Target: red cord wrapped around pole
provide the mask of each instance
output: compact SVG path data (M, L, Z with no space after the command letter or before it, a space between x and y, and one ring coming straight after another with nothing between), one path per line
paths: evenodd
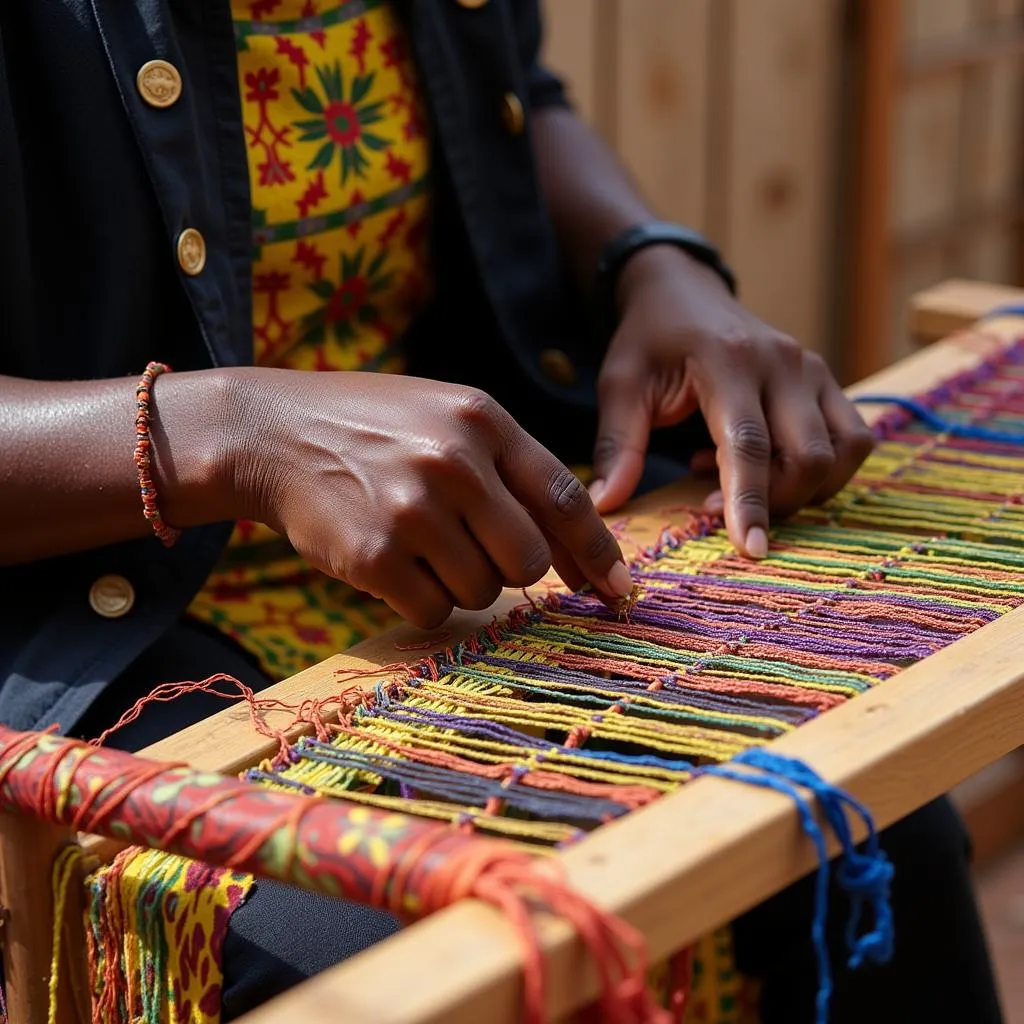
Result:
M566 887L549 860L541 861L502 841L463 834L445 825L334 800L276 791L175 764L162 764L50 734L16 732L0 725L0 811L31 816L75 829L298 885L339 898L386 909L407 920L424 916L464 898L480 898L503 911L519 937L524 955L524 1019L535 1024L545 1016L544 961L530 911L532 903L569 920L593 956L601 979L604 1019L624 1024L659 1022L668 1019L649 996L645 985L646 957L642 935Z

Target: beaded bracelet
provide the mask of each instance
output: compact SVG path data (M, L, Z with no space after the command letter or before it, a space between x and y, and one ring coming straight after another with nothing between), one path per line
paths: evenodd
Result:
M168 365L157 362L150 362L142 375L136 390L136 442L134 452L134 462L137 469L144 516L151 524L156 535L166 547L172 546L181 535L181 531L169 526L163 519L157 504L157 492L150 473L152 444L150 429L150 403L153 383L160 374L172 370Z

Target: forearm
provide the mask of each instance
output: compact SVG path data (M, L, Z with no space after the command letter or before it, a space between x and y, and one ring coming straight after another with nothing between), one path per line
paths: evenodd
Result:
M143 515L137 472L132 458L135 438L136 381L131 378L82 382L46 382L0 377L0 564L27 562L142 536L152 529ZM218 371L161 375L153 388L152 423L154 474L162 516L173 526L186 527L233 517L229 462L231 452L226 398L231 391L228 374Z
M534 151L542 190L574 278L584 294L591 287L601 250L615 236L634 225L652 219L653 214L639 194L619 160L587 125L570 110L560 107L549 107L539 111L534 118Z
M571 111L560 107L551 107L539 111L534 120L535 154L541 187L566 258L581 294L589 299L601 252L608 242L625 230L656 217L635 188L621 162L585 123ZM725 285L715 272L673 245L648 246L629 260L620 276L615 300L620 310L632 292L655 277L667 275L694 292L725 289Z

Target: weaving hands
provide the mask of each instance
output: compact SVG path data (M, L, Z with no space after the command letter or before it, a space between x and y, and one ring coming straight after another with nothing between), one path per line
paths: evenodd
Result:
M506 588L530 588L553 567L569 590L543 614L577 616L538 644L565 654L553 680L530 676L518 638L495 627L468 648L487 686L432 655L400 684L354 704L299 752L286 745L248 781L310 796L367 772L395 783L379 802L369 784L350 793L376 810L448 786L458 798L522 811L486 826L501 838L557 845L684 782L704 755L716 765L867 688L868 642L851 615L839 651L810 649L796 675L832 655L854 662L788 705L784 685L744 667L757 686L665 697L661 644L709 629L708 651L748 642L715 632L742 581L715 577L706 593L688 589L696 560L765 560L773 528L839 494L872 452L875 438L822 359L743 308L724 256L697 231L658 220L616 159L573 111L561 81L541 63L542 26L537 0L413 4L375 0L211 0L202 20L167 2L93 6L8 4L0 14L0 130L13 156L0 166L0 217L17 257L0 278L7 327L0 348L0 585L18 597L0 618L0 723L14 731L48 731L136 752L220 711L224 695L185 683L177 700L146 702L156 686L230 677L254 703L267 688L405 620L442 648L453 609L487 610ZM815 878L808 877L697 944L682 981L650 996L667 1005L686 987L686 1024L799 1024L803 1022L906 1024L909 1005L935 1023L997 1024L1000 1013L971 889L964 828L945 799L885 829L869 859L878 892L896 869L892 902L901 940L858 975L830 918L828 966ZM159 927L136 918L146 880L190 909L205 930L204 973L180 987L173 942L148 955L173 973L159 996L98 996L97 1020L189 1021L228 1022L396 933L400 907L354 899L387 888L376 878L333 899L279 882L215 876L208 904L185 902L194 873L159 851L117 860L92 883L92 963L98 978L120 978ZM632 499L693 473L718 477L699 527L637 561L604 522ZM609 740L590 724L563 629L593 630L587 665L633 650L641 693L614 697ZM393 821L351 806L335 846L353 858L385 859ZM457 753L388 736L371 752L359 728L393 714L466 739ZM602 647L604 632L645 573L666 602L626 640ZM544 702L563 684L572 699L539 737L517 725L531 715L501 689L515 668L516 693ZM956 603L923 612L907 658L956 636ZM427 816L464 836L468 817L423 797ZM503 783L490 744L526 753ZM699 738L694 749L660 732L680 719ZM68 223L89 260L68 269ZM704 734L740 722L737 745ZM524 796L515 786L532 771L545 783ZM651 717L618 715L638 698ZM949 963L958 963L960 985L948 993ZM654 1011L633 992L635 1020ZM459 758L478 773L455 779ZM52 87L33 88L42 68Z
M677 251L669 249L641 252L626 266L618 293L621 318L598 377L599 424L591 492L599 511L612 512L631 496L640 482L651 429L675 426L700 411L717 448L695 452L691 465L696 472L718 469L722 488L709 495L707 509L725 513L726 526L737 549L759 559L767 554L769 517L786 517L807 504L827 501L848 481L872 448L872 436L820 357L759 320L734 300L722 279Z

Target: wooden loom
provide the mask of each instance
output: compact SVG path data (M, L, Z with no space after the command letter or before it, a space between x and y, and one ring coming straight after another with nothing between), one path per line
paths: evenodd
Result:
M1024 607L1005 616L773 744L773 749L800 758L869 805L880 827L893 822L1024 743ZM662 959L790 884L814 866L791 801L776 794L704 777L604 828L560 855L572 886L641 929L655 958ZM520 974L519 949L498 913L469 900L437 914L291 992L245 1018L252 1024L292 1021L425 1022L514 1024L518 1015ZM52 931L50 868L56 850L71 838L65 831L26 818L0 815L0 899L7 911L2 937L12 1024L45 1021ZM274 742L254 735L245 708L232 707L142 752L147 756L232 775L274 753ZM983 331L951 337L859 385L854 392L917 393L970 366L1024 332L1022 317L986 322ZM596 978L568 924L546 920L540 925L549 969L548 1001L551 1019L566 1020L596 996ZM395 646L423 639L406 628L374 638L266 691L287 701L337 692L337 669L375 669L395 661ZM640 543L653 542L675 506L700 501L700 484L688 483L651 495L631 506L630 535ZM62 973L66 987L61 1024L90 1019L83 999L84 959L77 957ZM448 626L456 640L523 600L518 592L505 595L488 612L459 614ZM69 907L63 925L72 954L82 949L76 908ZM99 858L110 858L117 845L87 836L84 846Z

